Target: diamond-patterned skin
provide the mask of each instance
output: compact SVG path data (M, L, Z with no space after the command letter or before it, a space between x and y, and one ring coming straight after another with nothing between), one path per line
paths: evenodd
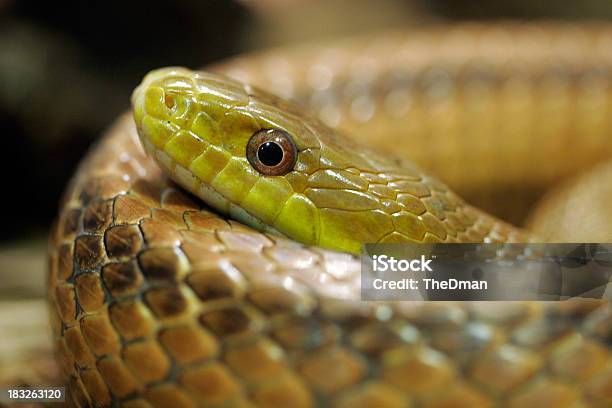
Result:
M603 406L612 402L612 360L609 348L612 324L610 306L600 301L549 303L359 303L359 261L350 255L311 248L281 238L256 232L235 222L222 219L162 177L157 166L142 153L131 117L123 116L86 160L66 194L61 215L51 237L49 292L57 352L75 405L176 406L357 406L404 407L413 404L428 407L461 406L492 406L504 400L522 406L577 404Z
M173 407L184 406L237 407L333 406L340 407L466 407L515 406L606 407L612 405L612 309L605 301L472 303L365 303L359 301L359 262L354 256L310 247L253 230L231 220L221 218L167 179L141 149L131 116L121 117L79 168L62 202L60 215L51 235L49 255L49 299L58 360L65 375L72 405L80 406ZM558 154L534 178L536 184L549 182L555 165L569 174L590 148L605 146L604 137L596 137L576 148L573 162ZM254 78L265 70L249 67L250 57L220 68L264 85L271 78ZM592 110L575 108L576 118L599 117L604 110L596 94L588 94ZM542 53L537 75L520 79L536 96L545 94L531 87L547 68L551 55ZM372 122L348 121L347 128L362 126L372 133L388 120L376 114ZM421 214L419 192L413 190L401 204ZM597 122L595 135L605 134L606 121L577 120L578 127ZM595 73L582 75L608 87L609 77ZM507 72L494 63L503 80L483 83L499 90ZM498 182L497 172L487 171L480 185ZM557 42L577 31L562 29L553 36ZM453 34L467 33L462 42L482 28L462 28ZM342 109L355 105L357 113L365 111L352 100L339 103ZM534 58L546 45L521 51ZM572 82L560 82L560 89L584 89ZM611 61L596 53L595 62L605 68ZM461 93L464 102L449 106L470 106L469 92ZM298 85L307 82L301 72L292 74ZM444 121L423 120L409 123L437 123L445 131ZM430 33L420 37L420 41L440 41ZM465 111L467 124L481 116ZM571 47L558 60L580 53ZM564 67L582 77L572 63ZM400 42L391 36L386 48ZM445 143L428 143L431 150ZM595 42L580 35L576 41ZM436 207L424 208L435 216ZM602 41L597 50L607 49ZM587 69L592 61L583 59Z

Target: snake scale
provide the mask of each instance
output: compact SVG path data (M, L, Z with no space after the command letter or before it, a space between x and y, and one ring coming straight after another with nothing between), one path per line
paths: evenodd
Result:
M606 301L519 302L361 302L359 295L359 245L363 242L503 242L535 240L533 236L466 203L460 196L506 215L534 201L534 193L612 155L612 27L604 25L465 25L419 29L242 56L199 73L176 67L151 72L133 95L133 111L119 118L81 164L65 194L50 239L49 262L50 311L57 359L64 374L71 405L80 406L173 407L543 407L612 407L612 311ZM565 207L549 202L534 218L531 225L566 225L558 218L546 221L547 211L562 217ZM584 231L585 239L606 241L610 230ZM545 231L553 239L572 240L554 226Z

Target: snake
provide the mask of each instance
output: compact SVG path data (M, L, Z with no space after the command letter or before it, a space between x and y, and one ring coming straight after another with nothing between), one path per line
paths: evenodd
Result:
M431 302L361 301L359 252L363 243L523 242L587 240L605 242L610 239L609 208L612 140L612 27L605 24L507 23L497 25L463 24L418 28L244 54L197 71L179 67L151 70L132 94L132 110L119 117L82 161L64 194L49 240L48 298L55 353L66 384L68 403L73 406L178 407L564 407L612 407L612 310L606 300L580 299L555 302ZM546 196L524 225L509 222L513 216L525 221L525 211L552 185L562 185Z

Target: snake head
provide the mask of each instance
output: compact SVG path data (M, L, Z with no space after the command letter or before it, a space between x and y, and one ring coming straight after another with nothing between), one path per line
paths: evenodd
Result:
M148 154L179 184L219 211L260 230L278 232L311 244L318 243L318 213L313 203L300 193L305 187L307 175L318 169L320 144L313 133L298 117L299 113L287 102L220 75L204 72L196 72L183 68L164 68L148 74L132 96L133 112L140 139Z
M429 195L425 186L409 184L422 180L415 170L405 167L398 169L395 161L380 156L342 137L305 112L297 105L250 86L217 74L191 71L184 68L166 68L154 71L147 75L132 97L134 116L141 141L145 149L176 182L220 212L262 231L276 232L306 244L314 244L356 253L364 242L416 241L424 239L427 228L416 212L425 208L417 196L405 194L405 204L401 204L403 190L412 188Z

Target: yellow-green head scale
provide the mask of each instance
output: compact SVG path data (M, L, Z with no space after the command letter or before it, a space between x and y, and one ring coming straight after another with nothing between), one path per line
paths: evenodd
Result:
M343 138L314 118L303 112L294 104L249 86L219 75L180 68L168 68L150 72L133 94L134 116L142 143L147 151L175 181L219 211L261 230L276 231L300 242L358 253L362 243L377 242L436 241L445 240L464 224L463 231L474 222L467 210L462 212L463 204L442 185L424 177L411 165L382 157ZM247 146L253 135L262 130L277 130L289 135L296 148L297 155L290 171L283 175L266 175L255 169L247 158Z

